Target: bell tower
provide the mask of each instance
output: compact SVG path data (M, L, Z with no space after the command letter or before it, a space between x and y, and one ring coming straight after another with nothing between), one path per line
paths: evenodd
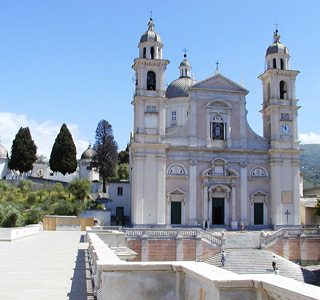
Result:
M263 117L263 136L268 139L272 148L298 148L297 110L299 109L295 93L295 80L300 71L290 70L289 60L290 58L288 48L280 42L280 36L277 29L273 36L274 41L273 44L268 47L266 54L266 71L258 78L262 80L263 88L263 107L262 111Z
M166 157L165 128L166 111L165 107L166 103L164 73L169 61L162 58L162 54L163 44L160 36L154 29L155 24L152 18L149 19L147 31L141 37L138 45L139 51L139 57L135 59L132 67L135 72L135 91L132 103L134 107L134 130L131 138L130 151L131 178L132 194L132 221L133 225L151 224L164 225L166 222L166 196L165 192L166 176Z
M269 157L271 176L271 223L278 227L289 225L300 225L300 194L299 192L300 170L297 115L299 107L297 104L298 100L295 91L295 80L300 71L291 70L289 62L290 57L288 48L280 42L280 36L278 30L275 30L273 38L273 42L268 48L266 52L266 68L264 73L258 77L262 80L263 90L263 107L261 111L263 116L263 136L268 140L270 145L269 152Z
M160 136L165 134L165 88L164 73L169 61L162 58L162 53L163 45L160 35L154 31L155 23L151 17L148 23L148 29L141 37L138 45L139 51L139 57L135 59L132 67L135 72L135 93L133 102L134 108L134 130L135 134L152 135L158 135Z

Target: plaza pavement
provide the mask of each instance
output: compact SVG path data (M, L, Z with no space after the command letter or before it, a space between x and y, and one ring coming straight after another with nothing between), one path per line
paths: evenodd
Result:
M42 231L38 234L10 242L0 242L0 299L11 300L61 300L65 299L74 300L86 300L93 299L91 285L90 274L86 260L86 249L88 245L84 241L84 232L76 231Z

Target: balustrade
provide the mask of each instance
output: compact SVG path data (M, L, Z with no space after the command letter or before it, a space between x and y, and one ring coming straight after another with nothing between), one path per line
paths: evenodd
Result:
M301 235L306 236L319 236L320 234L320 228L283 228L279 230L270 235L263 236L261 235L260 241L261 247L264 247L277 240L280 238L287 237L285 236L292 237L300 237Z

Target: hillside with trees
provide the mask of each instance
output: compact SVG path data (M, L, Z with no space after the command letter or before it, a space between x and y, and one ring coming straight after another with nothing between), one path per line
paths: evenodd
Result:
M320 186L320 144L308 144L304 145L300 145L301 151L302 149L301 158L301 171L304 177L304 188L308 188L316 186Z
M88 179L76 179L70 182L68 186L64 187L60 182L53 185L45 185L38 186L30 180L22 179L16 185L0 179L0 227L12 227L38 223L46 215L69 215L76 216L85 209L90 207L94 204L88 197L92 185Z

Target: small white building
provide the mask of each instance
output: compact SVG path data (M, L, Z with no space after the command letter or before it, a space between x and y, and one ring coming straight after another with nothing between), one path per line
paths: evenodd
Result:
M91 165L92 159L95 153L90 144L89 147L85 150L81 156L81 158L79 161L79 178L88 178L91 182L95 181L99 181L99 173L95 167L94 169Z
M7 175L8 171L8 152L6 148L1 144L0 145L0 177L1 175L0 179L5 179Z

